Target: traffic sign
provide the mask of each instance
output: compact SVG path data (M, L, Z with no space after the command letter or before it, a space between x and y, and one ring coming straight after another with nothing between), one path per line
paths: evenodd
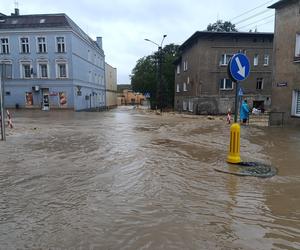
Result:
M229 70L228 71L231 78L235 81L243 81L249 76L250 70L250 64L248 59L245 54L239 53L237 54L236 54L231 58L228 68L229 66Z
M238 96L243 96L244 95L243 90L242 88L239 88Z

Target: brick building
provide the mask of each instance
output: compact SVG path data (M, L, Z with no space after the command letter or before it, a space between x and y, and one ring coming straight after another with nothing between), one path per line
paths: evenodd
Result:
M272 94L272 112L282 112L284 116L283 118L286 125L300 125L300 0L281 0L269 7L275 9L275 23L274 46L274 68ZM275 114L270 116L270 122L275 125L281 123L281 116Z
M229 78L227 72L227 66L229 61L233 54L240 52L245 53L250 61L251 69L250 76L240 84L244 94L243 98L247 98L250 106L267 110L269 109L271 104L272 68L273 33L261 33L251 32L247 33L241 32L200 32L198 31L180 46L181 56L176 62L175 83L175 101L174 106L176 111L187 111L199 114L217 114L226 113L228 109L234 110L235 85Z

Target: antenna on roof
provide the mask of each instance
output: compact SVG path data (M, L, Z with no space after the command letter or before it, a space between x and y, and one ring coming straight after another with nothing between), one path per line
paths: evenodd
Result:
M14 5L15 3L15 11L14 15L17 16L19 15L19 6L18 8L19 4L17 0L15 0Z

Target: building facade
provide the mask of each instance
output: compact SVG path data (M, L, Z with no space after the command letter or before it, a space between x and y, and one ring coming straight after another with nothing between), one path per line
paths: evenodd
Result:
M144 95L140 93L134 92L131 85L125 85L119 84L121 85L117 85L118 92L117 96L117 100L118 106L125 105L143 105L143 103L146 99Z
M10 16L0 15L0 63L5 74L4 79L4 101L6 107L39 108L47 109L56 108L65 108L77 110L82 110L99 107L105 107L105 79L104 52L102 48L102 38L98 36L97 41L94 41L85 33L65 14L33 15L19 15L17 9L15 14Z
M106 91L106 105L108 109L113 108L117 106L117 69L106 63L105 64L105 73Z
M284 117L284 123L288 125L300 125L300 0L281 0L269 7L275 9L275 23L274 46L274 68L272 94L272 110L275 114L271 116L270 119L271 124L277 124L281 123L281 116L275 115L278 112L282 112Z
M185 42L180 46L181 56L175 63L176 67L175 78L175 101L174 106L176 111L187 111L199 114L219 114L226 113L229 109L234 112L235 84L228 78L227 68L230 58L236 53L240 52L246 54L249 59L251 67L250 76L240 84L242 97L247 99L251 107L261 108L263 110L269 110L271 103L272 55L273 43L273 33L217 32L196 32Z

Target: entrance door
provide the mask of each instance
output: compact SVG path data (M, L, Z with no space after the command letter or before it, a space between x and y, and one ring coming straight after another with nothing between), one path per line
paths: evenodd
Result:
M49 98L49 89L47 88L43 88L42 91L42 110L45 110L46 111L50 109Z

